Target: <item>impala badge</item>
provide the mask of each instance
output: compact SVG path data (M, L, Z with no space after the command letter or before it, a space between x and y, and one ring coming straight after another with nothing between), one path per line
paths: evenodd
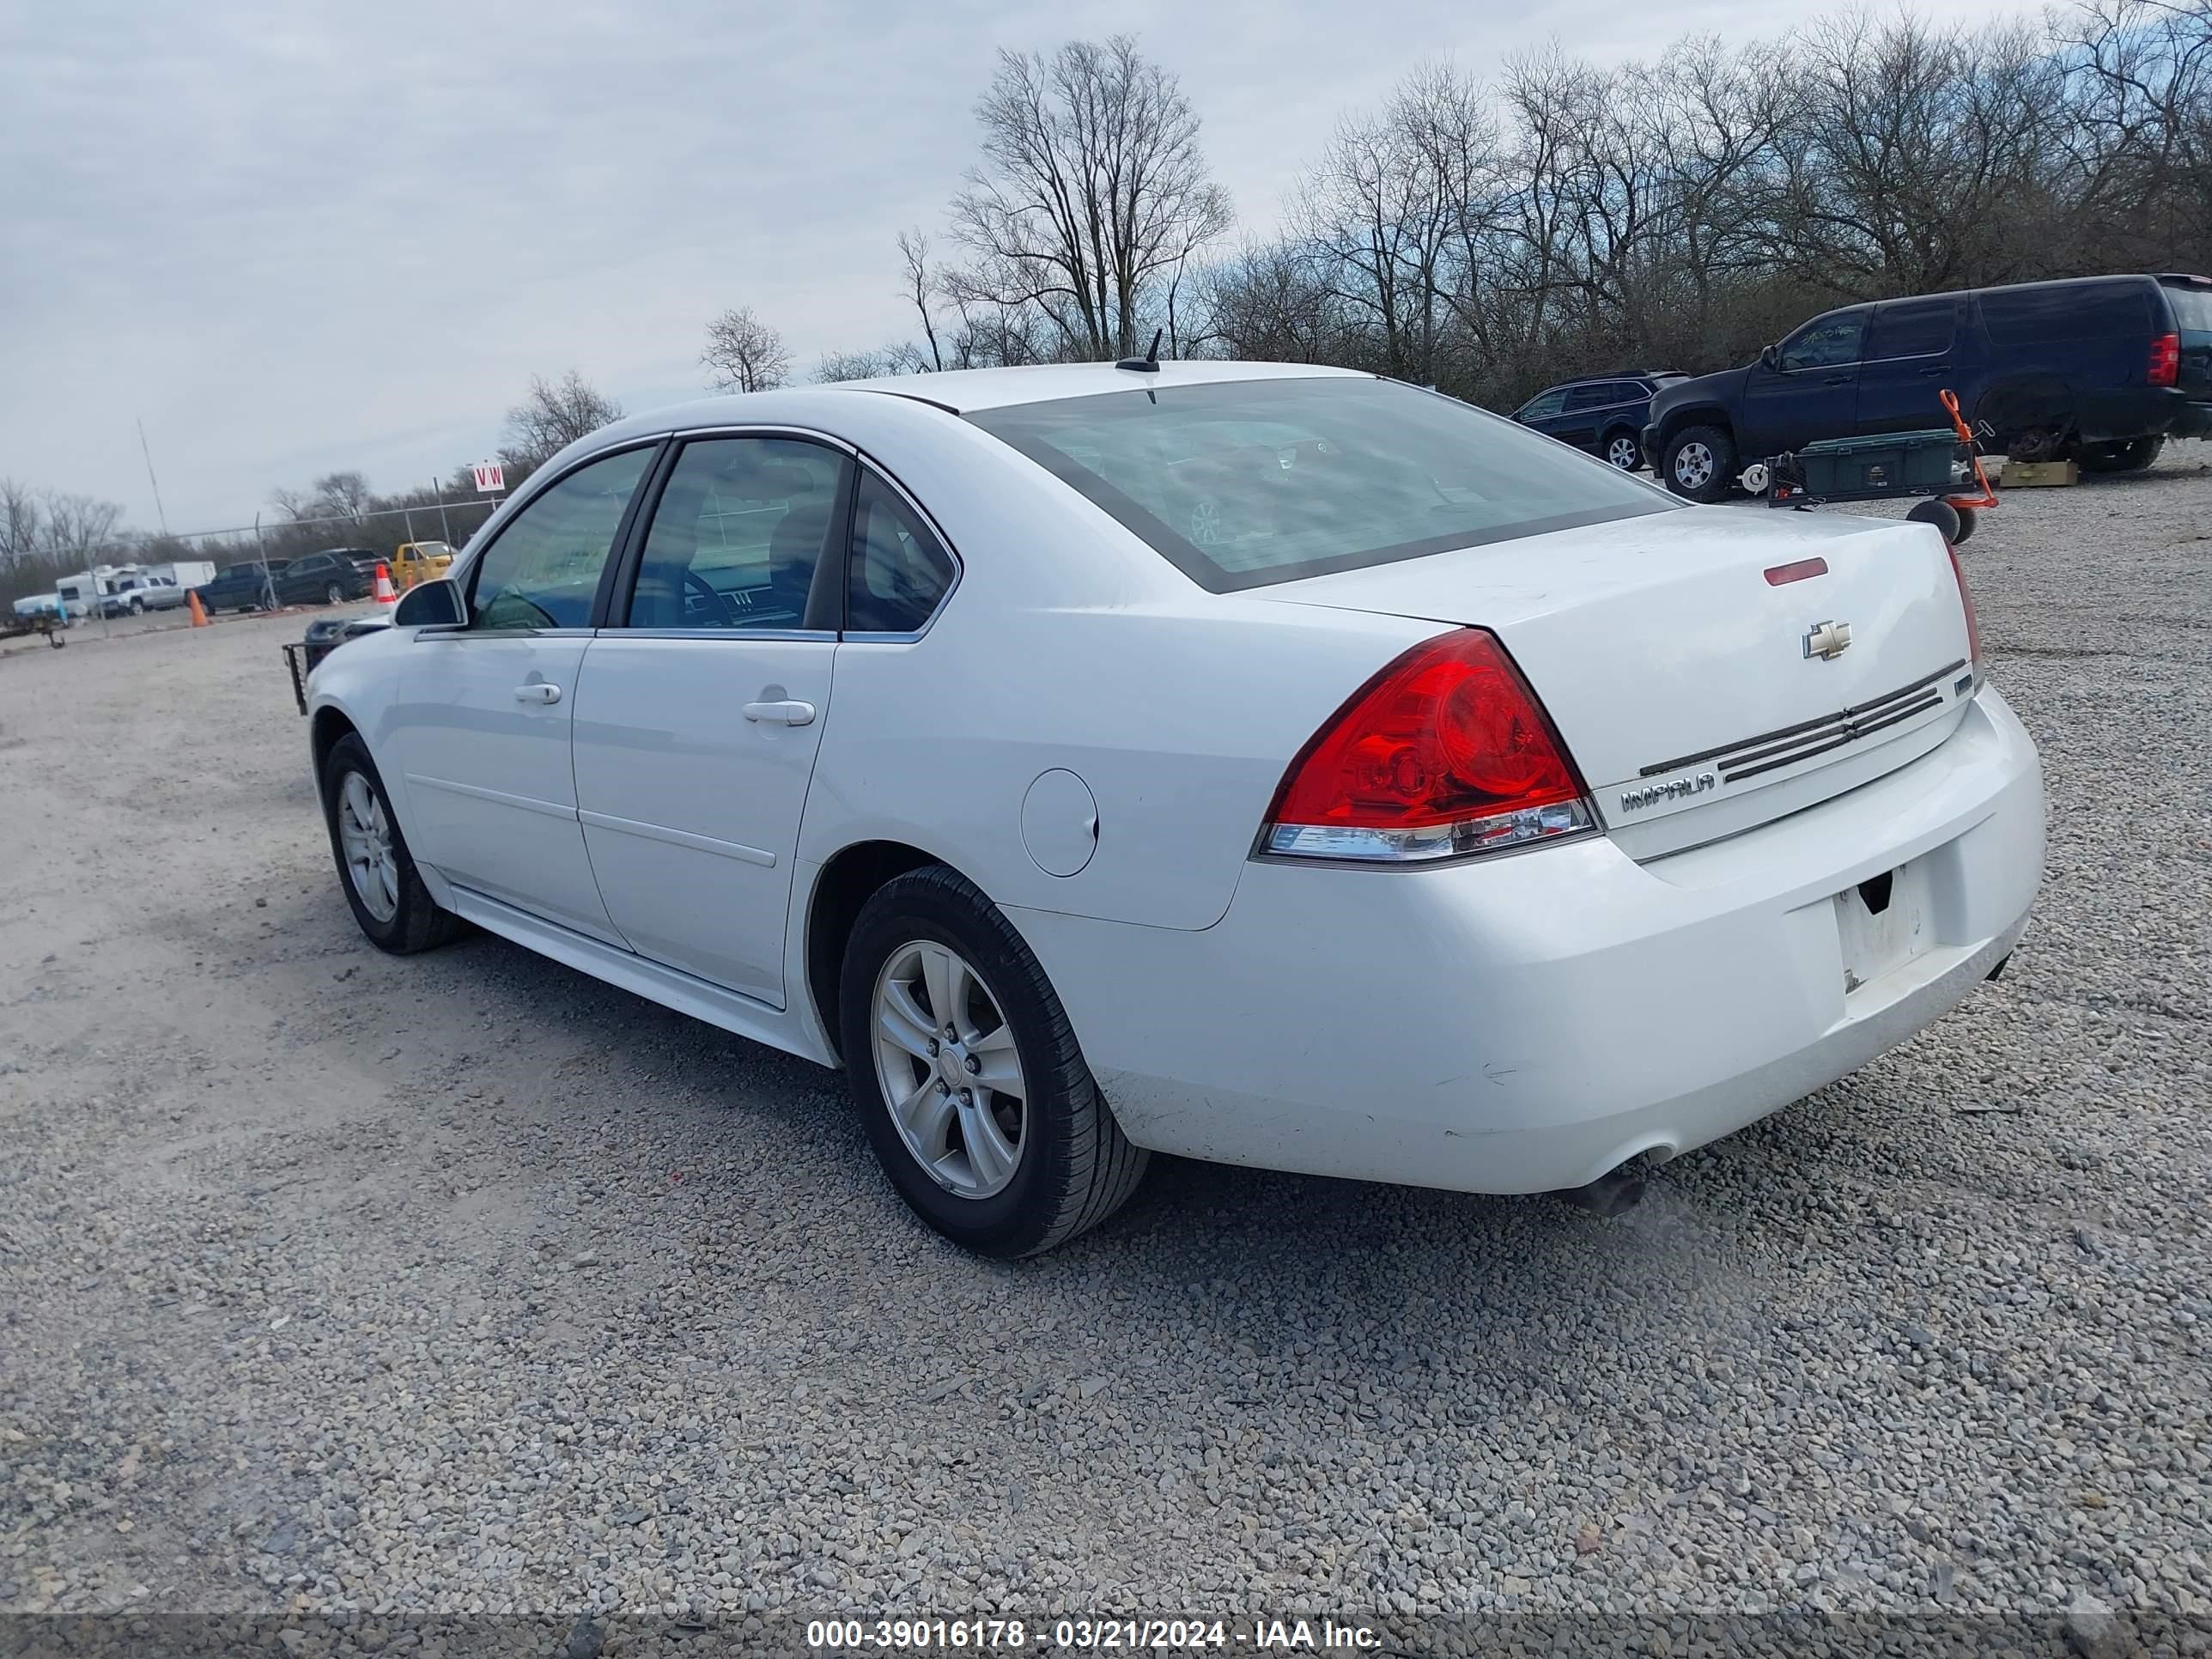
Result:
M1832 660L1843 654L1851 643L1851 629L1848 623L1825 621L1814 624L1802 638L1803 655L1808 659L1817 657L1824 660Z

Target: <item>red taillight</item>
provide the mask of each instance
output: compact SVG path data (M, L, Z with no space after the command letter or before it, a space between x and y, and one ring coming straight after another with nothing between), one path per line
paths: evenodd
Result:
M2180 340L2178 333L2168 333L2154 338L2151 344L2148 363L2148 381L2153 386L2172 387L2178 384L2180 354Z
M1409 650L1368 682L1306 745L1285 775L1268 817L1261 851L1315 857L1384 860L1425 860L1489 850L1589 830L1595 826L1580 777L1539 703L1495 637L1484 629L1465 629L1430 640Z
M1955 548L1946 543L1947 550L1956 580L1963 610L1970 651L1970 660L1978 679L1982 665L1982 653L1975 608L1967 580Z

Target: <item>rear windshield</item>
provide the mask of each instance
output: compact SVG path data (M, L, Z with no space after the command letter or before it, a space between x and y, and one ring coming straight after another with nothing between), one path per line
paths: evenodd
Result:
M2039 342L2122 337L2149 337L2153 317L2148 280L2138 278L2131 281L2063 283L1983 290L1978 297L1984 325L1991 342L2000 346L2032 345Z
M2177 329L2192 332L2212 332L2212 285L2166 284L2164 290L2172 310Z
M975 411L966 417L1062 478L1210 592L1229 592L1658 512L1680 505L1660 491L1552 440L1450 398L1387 380L1320 376L1132 391Z

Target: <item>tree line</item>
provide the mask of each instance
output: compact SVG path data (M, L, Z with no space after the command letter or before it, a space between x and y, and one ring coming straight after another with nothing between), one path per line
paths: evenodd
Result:
M976 107L978 154L937 226L896 235L895 289L911 322L903 339L822 357L814 380L1139 355L1158 334L1168 355L1309 361L1386 374L1501 410L1567 376L1633 367L1704 371L1743 362L1815 311L1854 301L2100 271L2212 270L2212 0L2081 0L2043 15L1966 27L1907 14L1838 13L1777 40L1735 45L1689 36L1651 60L1603 67L1558 48L1504 60L1487 79L1446 58L1418 63L1376 106L1346 112L1308 164L1272 230L1243 230L1204 159L1199 114L1173 72L1124 35L1030 54L1001 52ZM17 593L127 540L112 505L9 487L0 495L0 580ZM272 495L271 556L337 544L379 546L401 538L389 508L434 508L432 490L374 495L358 472L337 472ZM554 451L623 412L575 373L536 380L507 416L501 453L511 488ZM742 304L710 321L701 363L714 389L761 391L792 379L792 355L776 327ZM144 556L252 557L251 538ZM447 499L477 499L465 468Z
M999 364L1109 359L1144 351L1157 330L1171 354L1310 361L1388 374L1503 410L1569 375L1632 367L1703 372L1742 362L1816 311L1850 301L2062 276L2212 268L2212 0L2089 0L2046 15L1966 27L1909 15L1836 14L1781 39L1741 45L1686 37L1652 61L1601 67L1558 48L1507 60L1486 80L1446 59L1418 64L1376 107L1347 112L1305 169L1275 232L1235 240L1231 205L1204 166L1196 113L1174 77L1127 39L1069 44L1050 56L1004 53L976 109L981 152L934 235L912 229L897 238L898 291L915 320L909 339L823 359L816 380ZM788 360L774 330L741 309L719 318L705 362L717 386L750 390L784 380Z

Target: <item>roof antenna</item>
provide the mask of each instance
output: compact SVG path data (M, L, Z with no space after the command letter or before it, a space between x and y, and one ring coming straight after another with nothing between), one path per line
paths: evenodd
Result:
M1120 360L1115 365L1117 369L1156 374L1159 369L1158 355L1164 328L1157 328L1147 355L1142 358L1129 357Z

